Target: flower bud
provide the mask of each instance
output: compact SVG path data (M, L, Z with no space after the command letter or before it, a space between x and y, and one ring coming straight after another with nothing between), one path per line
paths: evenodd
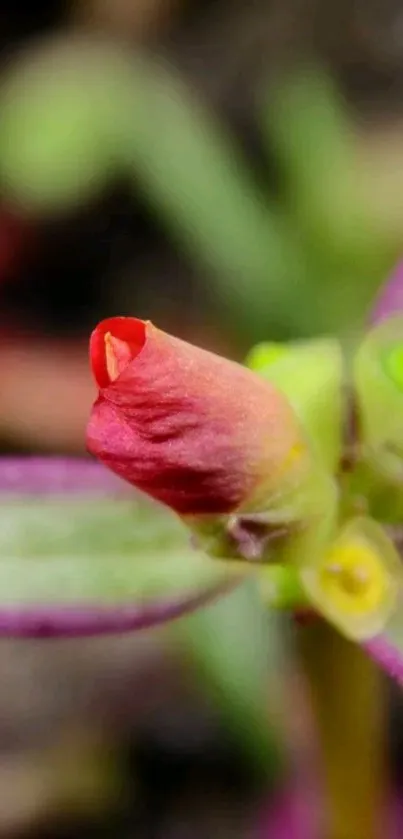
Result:
M297 522L316 506L311 496L301 493L301 487L311 483L312 459L297 418L286 397L273 385L240 365L189 344L158 329L150 322L132 318L115 317L101 322L92 334L90 347L91 365L99 390L87 430L88 450L121 477L173 509L213 544L219 541L225 517L229 542L239 546L238 526L243 515L247 530L262 544L262 529L266 539Z

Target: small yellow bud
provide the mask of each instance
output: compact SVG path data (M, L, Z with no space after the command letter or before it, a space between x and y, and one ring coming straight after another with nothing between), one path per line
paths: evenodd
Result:
M358 540L350 544L333 547L325 557L320 574L321 584L325 594L332 599L339 608L351 614L365 614L379 607L383 600L388 589L389 581L389 575L383 567L377 554L370 546Z
M375 523L362 519L349 524L344 532L325 554L317 565L302 569L302 578L309 596L313 601L317 611L329 619L349 637L357 640L371 637L383 628L394 606L401 573L399 559L394 550L393 546Z

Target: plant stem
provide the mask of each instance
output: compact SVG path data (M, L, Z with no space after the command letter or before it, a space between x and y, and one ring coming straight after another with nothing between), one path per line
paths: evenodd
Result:
M324 839L377 839L384 834L382 822L382 808L385 802L385 761L383 731L383 696L381 676L374 665L361 649L341 637L330 627L322 623L301 630L299 645L303 669L309 684L313 712L315 716L322 762L322 775L324 794Z

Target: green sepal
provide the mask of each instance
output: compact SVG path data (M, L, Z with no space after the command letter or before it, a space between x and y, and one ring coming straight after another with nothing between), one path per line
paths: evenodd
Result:
M333 535L337 524L339 494L337 484L331 475L314 464L308 465L306 472L302 473L301 480L273 497L262 495L261 505L255 509L238 510L229 516L209 517L195 517L186 521L206 553L228 563L235 560L234 569L238 566L241 573L245 573L245 567L259 568L265 563L272 565L290 564L299 565L308 557L320 556ZM261 549L251 558L244 552L242 544L242 528L245 523L247 533L250 525L253 533L257 527Z
M274 383L286 396L293 407L310 439L314 453L323 465L333 473L336 469L341 456L342 436L344 367L341 346L337 340L323 338L315 340L286 344L262 343L253 348L247 357L245 362L248 367Z
M353 361L353 377L359 424L360 438L359 443L363 454L374 460L381 460L385 469L392 475L400 471L399 463L403 457L403 388L402 371L399 366L399 354L403 347L403 316L397 316L384 321L369 332L360 345Z

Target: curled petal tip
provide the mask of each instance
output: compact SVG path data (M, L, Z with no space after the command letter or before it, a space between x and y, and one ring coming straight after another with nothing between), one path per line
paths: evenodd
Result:
M126 317L115 317L106 319L100 323L92 333L90 341L90 359L92 371L98 387L103 388L108 387L126 368L130 362L134 360L145 344L147 323L139 319Z
M115 337L109 332L107 332L104 337L105 347L105 357L107 373L111 382L115 381L124 370L133 358L133 355L130 346L124 341Z

